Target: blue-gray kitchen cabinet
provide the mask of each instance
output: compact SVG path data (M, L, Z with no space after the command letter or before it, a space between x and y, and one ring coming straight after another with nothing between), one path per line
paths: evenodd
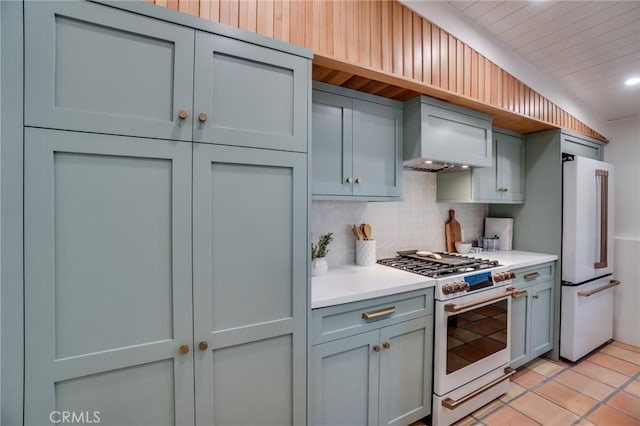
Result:
M310 108L310 51L137 2L30 2L25 5L26 94L25 159L25 220L24 399L25 424L49 424L51 411L75 411L86 423L171 425L230 424L298 425L306 423L308 251L308 127ZM208 93L197 93L198 101L215 111L204 120L193 113L194 69ZM239 77L257 79L270 87L247 99L254 80L239 89ZM222 112L219 103L237 89L235 103ZM209 63L194 61L195 48L212 58ZM187 116L175 118L183 107Z
M399 198L402 194L402 158L403 118L402 103L352 90L321 83L314 83L312 98L312 195L317 199L377 200Z
M513 284L517 291L512 297L511 328L511 367L516 368L537 357L553 349L554 291L554 280L555 268L553 262L514 270L516 277Z
M25 125L32 126L188 141L192 140L192 123L194 43L193 29L88 2L72 1L58 1L36 2L29 1L25 5Z
M308 148L307 139L308 103L310 76L310 68L308 59L254 44L218 35L197 31L195 38L194 100L194 141L250 147L306 152Z
M25 132L25 289L25 378L24 411L26 425L49 424L52 411L98 412L102 422L110 424L143 424L166 425L193 423L193 351L183 354L180 346L192 347L191 236L191 147L189 143L43 129L27 128Z
M311 425L407 425L428 415L431 411L433 332L433 289L428 289L314 310L312 314L314 327L309 368L309 415ZM395 311L370 320L364 319L363 314L370 312L374 313L392 307Z
M195 363L196 424L283 425L301 425L306 421L306 377L307 213L307 154L203 144L193 144L193 300ZM200 348L200 342L206 342L206 347Z
M307 128L310 69L308 58L238 39L178 25L89 2L25 2L25 83L26 125L103 133L306 152L308 148Z
M493 137L492 148L493 153L491 167L481 167L450 172L438 173L437 200L443 202L509 203L523 204L525 200L525 140L523 135L501 129L494 128L492 132Z

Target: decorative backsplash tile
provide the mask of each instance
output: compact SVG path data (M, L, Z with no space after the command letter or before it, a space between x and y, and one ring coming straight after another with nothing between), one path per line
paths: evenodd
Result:
M327 260L330 265L347 264L354 264L355 248L355 240L351 228L354 224L369 223L373 229L373 238L376 239L377 258L392 257L397 250L417 249L435 251L445 251L444 225L448 218L448 210L452 208L456 211L456 219L461 225L463 241L472 241L481 236L487 211L487 204L436 203L436 173L404 170L403 175L403 201L393 202L323 201L312 201L312 240L316 243L319 236L328 232L334 232L334 240L331 244Z

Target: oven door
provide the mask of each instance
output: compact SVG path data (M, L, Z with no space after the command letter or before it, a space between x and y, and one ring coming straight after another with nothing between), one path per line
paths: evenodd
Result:
M434 390L437 395L443 395L510 362L510 329L511 325L510 314L512 289L503 287L468 295L449 301L436 301Z

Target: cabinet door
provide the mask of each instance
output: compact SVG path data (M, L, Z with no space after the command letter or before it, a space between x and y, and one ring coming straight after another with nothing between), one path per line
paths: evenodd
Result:
M303 154L205 144L193 144L193 167L194 339L198 348L195 355L196 424L237 425L297 425L305 423L307 282L308 247L307 230L307 156Z
M380 330L381 353L380 360L379 425L405 425L420 419L431 413L431 401L433 322L433 315L420 318L384 328Z
M510 365L514 368L521 366L529 360L527 353L528 348L527 345L529 337L528 328L529 306L528 300L529 300L531 288L529 286L517 287L518 291L512 299L511 310L511 360Z
M51 411L74 411L95 420L94 413L106 424L147 424L162 425L189 424L193 422L193 353L181 354L179 347L192 343L191 282L191 145L186 143L39 129L26 129L25 138L25 425L49 424Z
M308 150L308 136L307 131L310 71L310 65L308 59L233 39L202 32L196 32L194 87L194 141L230 145L304 152Z
M497 190L499 189L498 178L498 164L496 152L497 152L498 140L494 137L492 144L493 153L491 167L474 168L472 171L457 172L454 176L458 175L465 176L470 172L473 180L473 200L477 202L501 202L501 192ZM440 173L438 177L440 181Z
M552 349L553 345L553 281L547 281L542 283L537 284L532 287L531 318L531 359L536 357Z
M25 2L25 125L32 126L67 129L112 134L150 137L177 140L192 140L192 113L185 119L179 118L179 110L190 112L192 103L193 59L194 30L88 2Z
M353 192L355 196L402 196L403 113L401 109L375 103L354 99L353 104L353 177L354 181Z
M347 97L320 91L313 90L312 115L312 194L317 195L352 195L353 190L352 159L352 116L353 100Z
M314 426L344 426L378 426L378 389L379 353L374 351L374 347L379 348L379 330L369 332L312 347L310 365L310 424Z
M524 155L525 151L524 140L510 135L502 134L495 132L497 142L496 146L497 178L497 189L500 194L503 201L524 201Z

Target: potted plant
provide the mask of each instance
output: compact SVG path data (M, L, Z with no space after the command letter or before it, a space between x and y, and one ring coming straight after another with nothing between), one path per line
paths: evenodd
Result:
M321 235L317 245L312 242L311 245L312 267L312 276L318 276L326 274L328 270L328 266L326 260L326 256L328 253L328 247L329 243L333 240L333 233L326 233L328 234Z

